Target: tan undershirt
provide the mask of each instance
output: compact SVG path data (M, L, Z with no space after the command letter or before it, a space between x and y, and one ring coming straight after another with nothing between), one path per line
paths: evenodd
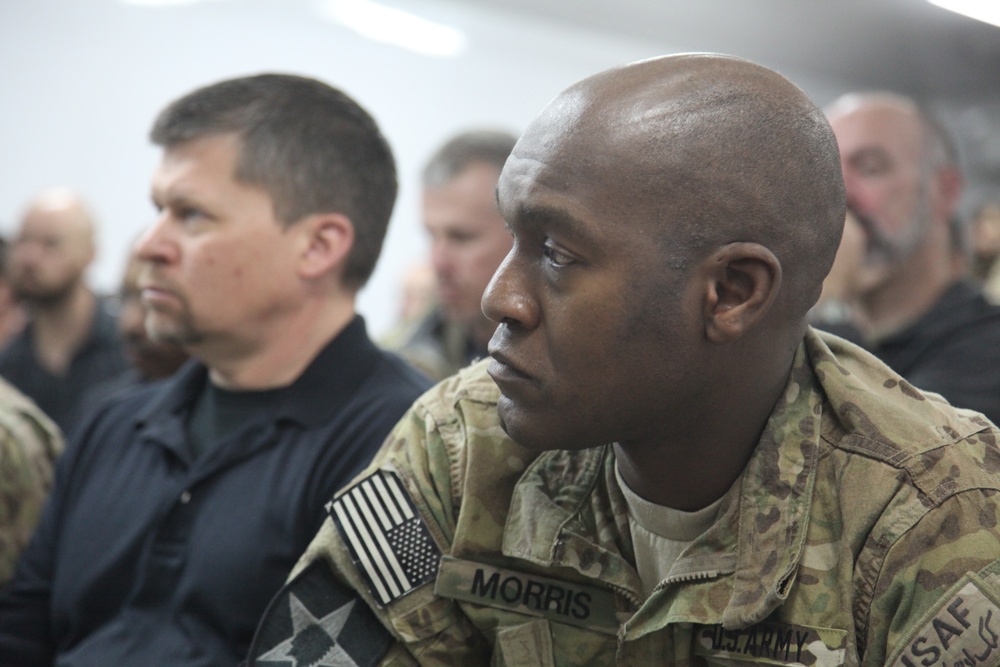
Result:
M652 503L640 497L626 485L616 464L615 468L616 478L628 505L629 522L636 559L637 570L646 596L665 578L680 554L692 541L707 530L715 522L722 499L716 501L707 507L693 512L688 512Z

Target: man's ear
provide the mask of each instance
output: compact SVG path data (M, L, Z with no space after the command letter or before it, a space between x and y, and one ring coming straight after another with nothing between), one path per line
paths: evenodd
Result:
M333 271L339 271L354 244L354 229L349 217L339 213L318 213L310 215L294 224L301 227L303 243L299 266L300 276L308 278L316 278Z
M960 171L953 167L942 167L937 170L936 181L938 192L938 214L942 219L950 221L957 207L962 194L963 180Z
M781 284L782 272L780 262L770 250L760 244L745 242L736 242L724 246L715 251L705 262L707 278L704 305L704 316L707 336L711 342L719 344L729 343L741 337L756 325L768 311L775 299Z

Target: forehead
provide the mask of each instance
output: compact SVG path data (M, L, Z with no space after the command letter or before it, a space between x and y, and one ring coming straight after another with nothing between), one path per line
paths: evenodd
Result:
M235 183L235 175L240 146L238 138L234 135L214 135L190 140L165 148L158 166L152 178L152 186L154 193L179 188L194 188L200 183Z
M919 120L911 113L903 109L888 105L874 105L859 107L832 117L830 123L838 142L843 157L856 151L873 147L914 158L920 155L922 148L922 130Z
M626 224L632 227L647 217L651 199L640 184L642 177L621 147L593 139L578 128L548 124L528 131L517 144L502 171L497 187L497 198L502 214L509 224L545 221L550 228L558 224L562 230L595 236L608 236Z
M515 151L507 161L497 185L497 199L501 213L509 225L516 227L544 222L547 226L558 225L563 231L586 232L594 233L598 231L592 221L596 219L604 219L611 222L598 204L600 196L587 186L587 180L579 169L571 170L555 155L535 155L528 151L520 152Z
M423 203L426 214L440 213L453 209L474 209L495 212L496 205L495 192L500 171L497 167L483 163L475 163L465 168L454 177L439 185L425 188L423 192Z
M36 208L29 212L24 218L19 237L26 238L39 238L65 240L82 233L71 218L71 212L67 210L42 208Z

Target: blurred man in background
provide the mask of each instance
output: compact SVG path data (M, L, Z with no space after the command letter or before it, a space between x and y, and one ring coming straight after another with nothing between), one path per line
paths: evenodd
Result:
M483 315L481 307L482 295L494 272L510 249L512 240L497 209L495 191L500 172L516 140L513 135L492 131L471 131L452 138L431 157L423 172L423 222L431 240L431 263L436 277L438 305L421 318L388 335L383 342L387 347L398 350L404 358L435 379L445 378L472 361L487 355L486 346L496 326Z
M972 213L971 222L972 260L971 274L974 280L983 286L984 295L992 303L1000 303L1000 262L997 261L1000 256L1000 201L988 200L978 205Z
M119 294L117 325L122 341L124 354L131 368L115 377L92 386L85 394L81 408L81 414L84 418L104 401L121 391L132 389L149 382L164 379L174 374L189 357L185 349L176 343L165 341L156 341L150 338L145 327L146 311L142 303L139 276L142 264L134 252L130 251Z
M118 318L118 328L122 337L125 355L132 368L129 373L137 383L166 378L174 374L189 357L183 347L174 342L153 340L147 333L145 325L146 312L141 300L141 291L139 281L141 262L134 252L130 257L122 280Z
M95 255L93 218L81 197L70 190L56 189L44 192L31 202L23 217L20 229L12 244L9 260L9 280L15 296L27 310L30 320L25 328L0 354L0 374L32 399L65 433L70 434L76 426L84 393L95 384L110 379L127 369L115 323L115 315L109 301L96 295L86 284L85 274Z
M956 151L943 129L910 99L889 93L846 94L826 110L839 143L848 204L859 220L866 240L860 271L869 278L854 276L855 293L848 297L861 316L858 321L862 344L918 388L940 393L954 405L983 412L994 421L1000 421L1000 308L988 304L978 288L965 279L968 271L968 238L956 212L962 186Z

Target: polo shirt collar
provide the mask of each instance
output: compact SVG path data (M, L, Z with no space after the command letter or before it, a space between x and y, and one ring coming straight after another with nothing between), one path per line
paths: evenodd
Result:
M379 350L368 337L364 319L356 314L352 321L318 353L299 377L281 393L270 416L273 421L288 419L308 428L321 424L344 407L356 394L360 386L365 382L380 359ZM208 370L202 362L192 360L187 362L151 401L135 417L136 427L146 425L155 428L154 424L178 413L186 413L208 379Z

